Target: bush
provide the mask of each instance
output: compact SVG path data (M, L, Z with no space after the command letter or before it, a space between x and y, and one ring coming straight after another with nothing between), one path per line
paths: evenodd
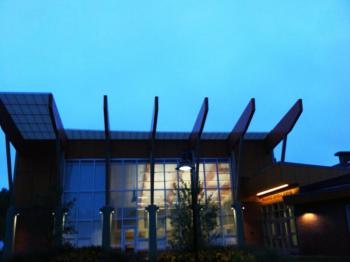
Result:
M18 255L13 257L9 262L105 262L116 261L121 262L126 261L130 262L135 261L145 261L145 254L139 253L127 252L123 252L119 250L114 250L110 252L105 252L99 247L95 247L75 248L67 246L59 250L54 250L49 253L32 254Z
M79 262L96 262L101 253L101 252L100 248L96 248L92 247L91 248L87 248L71 249L63 250L56 256L51 259L52 262L74 262L72 261Z
M256 262L255 257L248 253L244 251L230 249L218 248L209 249L204 251L199 251L199 261L208 262L212 261L223 262ZM159 254L157 261L160 262L194 262L195 260L194 253L190 252L185 252L167 251Z
M100 247L75 248L67 246L62 249L47 253L17 256L12 258L11 262L39 262L43 261L48 262L105 262L116 261L121 262L126 261L130 262L135 261L147 261L147 252L141 253L127 252L123 252L120 250L114 250L110 252L103 252ZM214 247L208 247L207 249L199 251L199 261L208 262L214 261L219 262L273 262L286 261L279 258L281 258L276 252L265 249L260 249L240 250L232 248ZM195 257L193 252L176 250L158 252L157 262L195 262Z
M275 250L274 249L264 248L249 248L245 249L245 251L254 256L256 260L256 262L279 262L288 261L288 258L284 256L283 256Z

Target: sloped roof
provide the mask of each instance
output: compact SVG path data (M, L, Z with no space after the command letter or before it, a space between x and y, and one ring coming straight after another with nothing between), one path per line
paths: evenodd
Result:
M66 129L66 132L68 139L75 140L102 140L105 136L103 130L86 130L70 129ZM111 131L111 139L118 140L145 140L149 138L149 132L145 131ZM191 132L172 132L158 131L156 135L156 139L161 140L188 140ZM228 138L229 132L203 132L201 139L204 140L225 140ZM245 139L252 140L262 140L266 137L267 133L261 132L253 132L245 134Z

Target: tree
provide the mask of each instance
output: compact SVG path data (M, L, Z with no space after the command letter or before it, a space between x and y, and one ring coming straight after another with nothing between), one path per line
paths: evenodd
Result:
M192 250L193 246L193 230L191 200L191 191L187 184L181 179L178 187L175 183L174 186L174 190L178 200L174 206L171 217L171 226L172 224L171 238L170 242L173 248L183 250ZM213 202L212 195L205 197L205 193L201 185L200 187L198 201L200 224L200 246L203 247L207 246L215 240L218 235L217 228L218 206Z

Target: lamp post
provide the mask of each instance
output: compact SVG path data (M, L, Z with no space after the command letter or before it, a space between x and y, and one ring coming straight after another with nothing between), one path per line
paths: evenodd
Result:
M179 163L176 169L182 171L191 171L191 204L192 212L193 234L193 251L195 255L195 261L199 261L198 251L199 243L200 224L198 204L198 163L195 154L194 149L192 151L185 153Z
M192 199L191 199L193 226L193 250L195 254L195 261L199 261L198 252L199 243L200 224L198 204L198 187L199 189L198 180L199 162L197 157L198 155L200 144L200 140L203 130L209 108L208 103L208 99L209 98L205 97L200 110L198 114L193 128L188 140L189 144L189 149L183 156L177 168L179 170L187 171L191 171L191 193Z

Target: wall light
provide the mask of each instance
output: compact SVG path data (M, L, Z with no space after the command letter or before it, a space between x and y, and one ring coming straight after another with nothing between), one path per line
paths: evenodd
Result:
M282 185L268 189L269 190L262 191L256 194L256 196L260 196L276 191L280 189L281 189L285 188L289 186L289 184L284 184Z
M309 213L304 213L301 217L304 222L308 223L312 222L316 222L318 220L318 216L314 213L308 212Z

